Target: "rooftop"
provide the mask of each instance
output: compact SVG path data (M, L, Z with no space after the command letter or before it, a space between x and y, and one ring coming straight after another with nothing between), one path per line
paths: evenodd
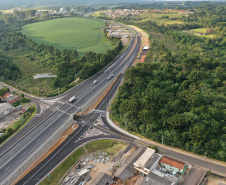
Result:
M161 163L168 164L169 165L177 168L183 170L185 163L171 158L169 157L164 156L159 162L161 165Z
M106 174L102 172L100 172L97 176L90 184L91 185L103 185L110 184L112 181L113 180L112 177L107 174Z
M153 173L151 173L147 175L145 179L144 179L140 185L171 185L176 184L164 178Z
M8 109L13 108L13 106L8 103L0 103L0 112L4 112Z
M135 172L133 164L139 157L143 154L144 150L140 148L140 149L137 150L128 158L126 160L121 166L122 167L119 167L115 173L114 177L115 176L124 181L125 181L130 177L134 176Z
M154 153L154 155L151 159L146 165L145 167L147 170L151 170L153 166L157 163L158 164L157 162L161 159L161 155L156 153L155 155Z
M142 155L134 164L134 166L140 168L144 168L144 167L153 155L154 155L155 152L156 151L150 148L147 148L146 150Z
M16 96L13 100L9 101L10 104L15 102L21 99L18 95L17 98Z

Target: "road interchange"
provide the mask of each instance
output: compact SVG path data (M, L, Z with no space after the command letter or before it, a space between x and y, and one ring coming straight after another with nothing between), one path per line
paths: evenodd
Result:
M63 102L58 102L55 104L56 110L49 116L31 130L30 130L25 134L17 141L13 143L8 147L5 147L3 151L1 146L0 171L0 184L8 184L12 176L19 172L19 166L26 161L29 156L34 155L35 149L41 146L42 142L51 136L64 122L72 117L72 115L80 111L84 106L92 97L95 93L96 95L100 89L103 89L110 85L110 81L106 79L110 73L116 76L124 69L130 65L136 57L136 55L140 45L140 39L136 39L133 33L131 31L131 41L129 45L125 51L115 60L113 64L103 71L97 75L95 79L98 80L98 84L93 84L92 81L88 82L84 86L83 90L81 92L81 86L76 88L77 92L73 91L69 91L61 100ZM69 104L67 101L70 97L72 93L76 97L77 101L73 104Z
M146 147L149 143L137 140L127 135L123 135L120 131L113 129L107 120L105 116L97 111L95 112L88 118L87 123L84 125L79 124L79 128L64 142L68 142L64 147L68 146L69 150L64 150L66 155L62 155L59 159L53 157L54 155L57 156L56 154L60 154L60 152L54 151L46 160L53 158L48 163L48 168L41 166L44 161L37 166L38 171L34 172L34 174L28 174L29 179L24 178L17 184L31 184L36 183L42 178L55 166L60 162L72 151L79 146L86 142L99 138L113 138L117 139L126 140L130 142L135 142ZM69 118L73 113L80 111L85 101L89 100L92 95L98 92L99 88L104 86L108 84L108 80L107 82L106 79L108 75L114 73L115 77L116 76L121 73L122 69L129 67L132 63L137 53L134 51L125 61L123 59L126 55L121 55L113 64L103 71L89 81L87 88L82 89L82 93L77 90L77 94L73 91L69 91L68 94L64 95L61 100L62 102L58 102L54 104L57 110L52 112L51 116L44 120L40 125L34 128L40 130L46 127L46 132L50 132L55 129L52 128L50 123L52 118L55 127L59 127L62 120L59 120L63 117L65 119ZM78 141L82 134L88 130L90 126L93 122L99 115L107 128L95 127L105 132L109 132L110 136L97 136L92 138L80 140ZM2 174L6 174L5 177L9 174L7 170L10 170L12 164L17 161L12 161L11 163L7 163L6 155L8 154L8 157L12 155L12 148L16 147L17 143L11 147L4 152L1 156L0 163L1 166L0 171L0 182L4 182L4 177L1 179ZM194 158L186 155L182 156L176 152L170 151L164 148L160 148L161 152L177 158L189 161L194 161L191 163L195 164L196 162ZM206 168L214 168L226 174L226 170L225 166L218 165L218 164L214 167L204 159L202 162L199 158L201 162L200 166L206 166ZM107 94L108 98L103 100L96 109L105 111L110 98L114 95L109 93ZM72 105L68 103L61 104L63 102L67 102L68 98L76 94L77 101ZM23 152L19 152L15 155L14 159L18 159L16 156L21 156L21 159L25 158L24 153L24 149ZM28 140L30 132L24 137L20 141L25 143L27 142L23 140ZM97 79L99 83L96 85L92 83L93 79ZM116 81L116 85L118 83L113 89L117 89L120 81ZM69 147L70 145L69 139L73 143L73 147ZM134 49L137 51L139 47L138 43ZM127 49L131 50L132 48L130 44ZM121 60L124 61L120 67L119 66ZM33 146L25 145L29 148ZM123 78L120 75L118 79ZM134 44L133 41L131 41L131 44ZM53 163L51 168L50 163ZM42 142L40 140L35 142ZM19 147L14 149L21 148Z

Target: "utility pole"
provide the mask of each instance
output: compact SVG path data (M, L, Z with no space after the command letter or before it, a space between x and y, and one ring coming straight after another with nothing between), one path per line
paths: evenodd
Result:
M163 144L164 137L162 132L162 134L162 146Z
M60 96L59 86L58 88L58 93Z
M77 86L77 74L75 72L75 76L76 84Z

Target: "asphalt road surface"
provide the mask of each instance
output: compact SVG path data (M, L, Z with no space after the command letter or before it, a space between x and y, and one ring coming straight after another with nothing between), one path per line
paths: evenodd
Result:
M58 129L62 124L74 114L80 110L82 106L83 106L92 98L94 94L98 93L99 90L105 87L110 82L106 79L110 74L114 74L115 78L123 69L131 64L136 56L137 52L139 48L140 42L136 43L133 36L130 44L124 53L115 60L115 62L101 73L97 76L98 84L88 83L82 87L80 84L80 88L82 91L77 89L76 94L72 94L76 96L76 102L72 104L67 102L69 93L71 97L72 91L68 92L68 96L65 95L62 99L62 101L67 101L60 105L56 105L61 107L54 112L40 123L36 124L39 126L33 126L32 129L27 132L21 131L22 135L18 141L6 146L2 151L0 161L0 184L5 184L8 178L17 171L17 169L25 159L32 155L33 151L41 145L47 138L51 137L52 133Z

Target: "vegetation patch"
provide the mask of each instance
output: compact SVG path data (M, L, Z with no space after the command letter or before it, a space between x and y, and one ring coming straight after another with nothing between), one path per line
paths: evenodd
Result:
M116 144L118 142L115 140L111 140L105 139L107 140L99 140L91 142L85 145L85 147L88 152L100 150L104 149L109 148Z
M50 185L57 184L61 178L70 168L79 158L85 154L85 150L81 147L82 148L79 148L75 151L62 163L51 173L49 174L50 176L45 178L40 184L41 185Z
M81 156L85 155L85 151L84 148L81 147L75 151L61 164L47 177L39 184L44 185L57 184L62 177L78 160ZM115 154L115 151L118 151L122 149L125 145L125 143L116 141L117 140L109 140L105 139L107 140L99 140L91 142L85 145L85 149L86 149L88 153L91 152L99 150L104 150L109 153L111 154Z
M35 105L33 105L27 109L27 113L26 111L21 117L20 120L17 121L10 126L4 130L4 136L3 134L0 138L0 144L1 144L7 140L11 137L12 137L13 134L19 130L24 126L33 118L36 113L37 110Z
M22 30L22 33L36 42L41 43L47 45L51 45L61 50L66 49L74 49L78 51L81 56L85 54L86 52L90 51L98 53L103 53L112 48L111 44L103 40L103 35L99 29L105 27L104 22L102 21L84 18L76 17L69 18L64 18L51 20L25 25Z

